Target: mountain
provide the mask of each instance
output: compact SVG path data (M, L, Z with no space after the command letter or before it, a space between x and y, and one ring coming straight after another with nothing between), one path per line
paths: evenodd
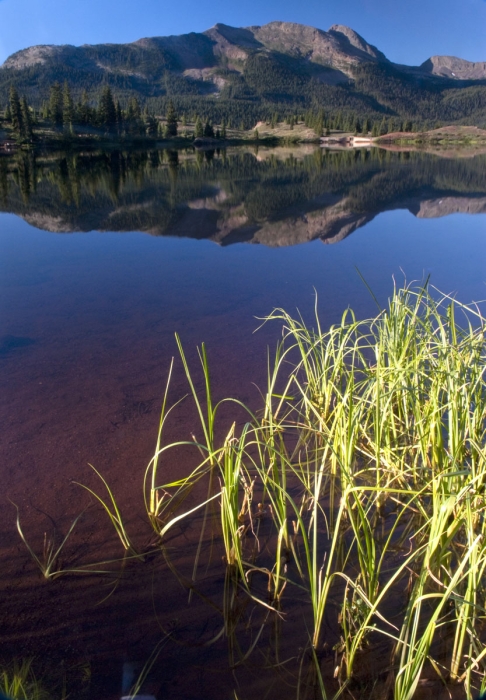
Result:
M335 24L327 31L295 23L272 22L263 26L236 28L219 23L205 32L176 36L145 38L129 44L34 46L11 55L0 68L0 101L6 101L10 84L15 84L36 107L46 99L53 81L68 82L76 97L86 88L95 99L103 84L109 84L124 104L130 96L136 96L153 109L163 110L169 97L175 102L178 110L190 114L195 111L219 119L227 113L232 119L241 118L248 126L275 111L284 114L321 109L379 117L384 115L420 120L458 122L482 125L486 122L486 63L473 63L457 58L435 55L419 66L404 66L392 63L383 53L350 28Z
M51 66L61 62L73 68L130 74L147 78L156 77L160 69L174 69L179 70L212 68L220 64L222 58L236 63L245 62L252 52L264 50L276 52L309 62L349 71L352 66L364 61L387 60L385 56L353 30L341 25L333 25L328 32L300 24L281 22L272 22L266 25L238 29L220 23L201 34L192 33L180 36L158 37L141 39L130 44L116 45L111 44L94 46L86 45L80 47L45 45L31 47L13 54L5 62L1 68L19 70L35 66ZM132 65L133 71L123 64Z
M421 70L428 73L458 80L486 80L486 62L471 62L458 58L450 56L432 56L420 66Z

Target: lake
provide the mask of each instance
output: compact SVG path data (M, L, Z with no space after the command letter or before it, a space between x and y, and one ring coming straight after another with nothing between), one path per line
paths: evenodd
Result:
M100 483L89 463L107 479L134 538L150 549L152 534L143 506L143 476L156 444L160 409L172 356L175 362L169 397L171 404L189 393L174 335L179 334L199 390L204 388L196 348L205 342L215 398L232 396L257 409L267 381L267 362L282 334L276 321L259 326L275 307L312 321L316 300L323 328L338 322L349 306L362 318L375 314L391 294L394 281L425 281L467 303L486 298L486 154L469 157L373 149L333 151L305 148L210 151L131 151L18 154L0 158L0 463L3 484L0 515L1 599L0 660L34 658L47 685L65 679L72 698L119 698L148 663L144 691L165 698L294 697L299 654L282 632L278 655L275 628L256 636L249 623L236 652L220 634L221 556L212 556L209 536L201 545L210 562L189 604L184 582L190 576L201 525L200 511L175 533L167 545L181 575L179 580L164 558L112 563L121 558L117 537L101 507L75 481L100 491ZM94 563L107 574L84 571L44 580L16 530L16 504L25 537L41 559L53 541L59 545L74 519L83 512L57 564L73 570ZM167 441L199 439L201 430L194 410L186 400L175 408L165 434ZM165 482L181 478L190 466L179 453L163 464ZM281 624L294 631L306 605L296 601ZM278 665L292 656L290 667Z

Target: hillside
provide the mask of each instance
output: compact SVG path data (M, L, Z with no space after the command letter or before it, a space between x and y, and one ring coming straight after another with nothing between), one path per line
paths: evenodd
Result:
M323 108L329 112L365 114L377 118L384 115L407 119L486 125L486 63L472 63L458 58L434 56L417 67L392 64L384 54L351 29L336 24L327 31L292 23L272 22L266 25L237 29L220 23L205 32L176 36L145 38L129 44L111 44L75 46L34 46L11 55L0 68L0 104L7 102L9 86L13 84L37 108L48 96L50 87L55 81L68 82L77 100L86 89L94 100L102 87L108 83L123 105L134 95L156 112L165 109L168 98L172 99L180 113L199 113L213 117L217 121L224 117L242 122L248 127L276 111L283 115Z

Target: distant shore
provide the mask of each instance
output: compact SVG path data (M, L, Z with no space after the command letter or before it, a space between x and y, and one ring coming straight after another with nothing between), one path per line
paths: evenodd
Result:
M471 145L476 144L486 145L486 130L480 128L475 126L458 126L450 125L423 132L396 132L378 137L373 141L379 145L388 143L421 144L419 143L440 145L457 144Z
M230 129L225 138L200 137L195 138L189 133L182 133L170 139L146 135L122 135L94 130L87 132L68 134L58 131L38 131L30 141L18 141L6 130L0 131L0 154L7 155L21 149L98 148L142 147L155 148L194 148L204 150L246 145L273 147L306 144L319 144L323 147L343 149L352 148L378 147L388 150L441 150L451 148L486 150L486 130L473 126L446 126L427 131L417 132L394 132L376 137L368 134L333 131L319 138L313 130L300 124L293 127L283 123L272 126L261 121L251 130Z

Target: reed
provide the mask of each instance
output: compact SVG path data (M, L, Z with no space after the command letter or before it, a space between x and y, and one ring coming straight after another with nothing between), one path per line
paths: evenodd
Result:
M91 488L78 482L73 482L80 486L93 496L101 505L108 516L110 521L113 526L127 556L143 559L143 554L138 552L129 535L119 507L114 494L104 477L101 474L94 466L89 465L101 481L105 488L108 498L104 498Z
M486 416L484 320L476 307L459 304L448 295L407 287L395 290L387 308L374 319L358 323L350 310L343 315L341 324L323 333L317 318L315 331L278 309L267 319L283 323L285 348L278 348L280 357L297 352L300 357L286 380L286 392L300 396L287 404L293 420L275 418L282 410L282 405L270 416L268 395L263 415L283 445L286 431L298 430L298 448L290 461L284 451L286 471L301 481L304 509L289 495L284 476L274 477L268 491L278 492L294 515L304 552L299 570L308 588L314 614L313 648L319 648L322 623L331 594L339 589L338 578L345 581L341 618L343 640L342 661L346 678L352 679L355 659L370 633L384 635L394 641L395 698L411 699L427 663L444 681L463 682L469 697L483 680L486 654L482 632L484 609L479 591L484 591L483 515L485 422ZM386 608L399 592L406 606L400 630L387 617ZM437 639L447 629L453 640L446 661L433 658ZM397 565L397 552L408 546L409 554ZM459 311L466 319L465 329L456 322ZM285 508L275 517L278 532ZM406 577L411 577L403 598Z
M273 622L284 636L286 606L294 594L306 597L308 607L302 616L300 645L309 645L300 657L296 694L303 698L310 685L315 697L353 697L357 665L365 648L378 640L388 649L388 678L395 700L411 700L422 678L432 675L445 684L461 685L468 699L486 689L486 383L485 320L476 305L464 306L448 295L426 286L395 288L386 308L370 319L358 320L348 308L338 324L324 331L317 313L313 328L279 308L264 321L281 325L283 337L268 368L268 382L260 410L251 411L235 399L213 400L208 359L204 345L199 351L203 391L199 392L179 339L179 352L201 428L201 437L164 444L163 431L172 408L168 408L169 380L164 395L155 454L147 468L143 487L148 517L171 569L178 575L165 543L170 530L198 511L204 512L191 580L180 576L181 583L196 593L204 540L211 538L210 552L221 551L225 568L221 631L212 642L227 637L232 667L244 662L263 643L265 626ZM197 463L187 475L175 481L160 477L162 457L168 473L173 448L192 450ZM97 497L110 518L126 551L136 555L112 493L103 479L109 498ZM251 643L244 650L236 638L255 613L246 610L262 612ZM324 645L335 650L334 679L320 667ZM187 507L183 503L196 484L205 483L205 497ZM235 419L220 418L221 403L230 401L237 411ZM285 666L274 643L274 665L280 669ZM267 582L266 597L261 590L261 578Z
M46 580L52 579L69 571L62 568L61 559L61 555L65 545L83 513L76 517L60 544L57 544L54 537L50 538L44 532L44 538L42 554L38 555L27 540L20 523L20 517L19 508L14 504L17 511L16 524L21 539L35 563L36 563Z
M21 660L14 660L8 669L5 667L0 670L0 697L10 700L52 700L52 695L40 684L35 675L32 666L32 659L23 659Z
M228 639L235 631L234 601L239 588L255 603L279 616L292 589L307 590L314 625L310 636L314 661L323 642L323 620L339 598L341 637L335 645L339 658L337 678L343 692L352 683L356 661L371 635L390 639L390 662L394 668L396 700L411 699L427 666L445 682L463 683L468 696L483 683L486 655L482 634L485 558L483 526L486 410L484 320L478 311L426 287L395 289L387 307L372 319L360 321L347 309L338 325L324 332L317 316L315 331L280 309L265 320L283 323L283 341L277 347L261 409L238 431L234 422L220 445L216 442L217 405L212 401L208 362L204 347L200 352L205 388L204 403L198 396L179 340L180 354L201 424L204 439L200 449L203 460L187 481L208 477L207 499L199 507L219 502L221 539L230 578L226 578L224 614ZM260 547L259 524L263 512L271 521L273 533L265 548ZM252 577L257 574L268 578L267 602L253 590ZM436 658L440 637L446 634L452 639L445 658ZM467 319L464 329L456 322L459 312ZM324 698L321 674L315 678ZM173 519L169 525L190 514L192 510ZM219 490L213 488L217 468Z

